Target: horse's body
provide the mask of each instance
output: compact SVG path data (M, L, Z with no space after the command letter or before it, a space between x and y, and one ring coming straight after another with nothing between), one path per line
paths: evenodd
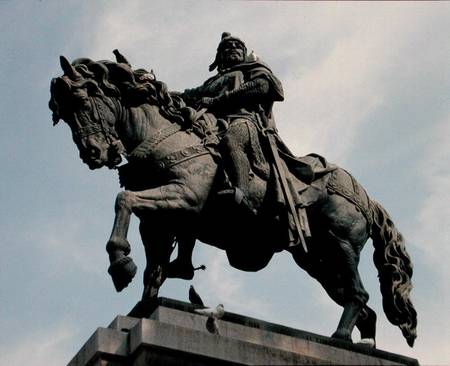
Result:
M285 249L291 253L296 263L321 283L331 298L345 308L334 336L349 340L355 324L359 329L363 338L375 339L376 314L367 305L368 295L363 286L357 269L360 252L368 238L372 237L375 248L374 260L379 272L384 308L389 320L400 327L409 344L413 344L415 336L416 314L409 299L412 268L400 234L381 205L369 199L363 188L347 173L339 168L322 178L318 187L322 187L313 204L307 207L311 236L307 238L308 254L300 246L286 247L287 231L283 222L273 218L237 210L215 194L223 173L214 156L205 148L202 138L184 128L173 128L174 124L161 107L164 98L153 97L152 103L142 102L131 105L124 103L123 75L128 66L109 62L95 62L85 59L74 61L75 68L62 58L65 76L53 80L51 105L55 120L64 119L71 128L82 159L92 169L108 166L113 167L119 162L120 140L126 152L131 153L144 142L148 141L142 174L145 179L141 190L126 189L118 194L115 207L116 216L111 236L107 245L111 266L109 271L113 277L117 289L121 290L130 282L137 269L129 256L130 248L126 238L131 213L139 217L141 234L146 253L147 265L144 275L144 290L141 305L155 298L165 278L175 238L180 243L198 240L226 251L231 265L241 270L256 271L265 267L275 252ZM250 183L250 195L256 208L264 208L268 182L254 173ZM333 176L342 177L340 191L334 191L329 183ZM137 306L131 314L137 316L145 315L142 306ZM156 94L161 91L161 84L151 80L150 85L156 85ZM354 203L349 197L357 197ZM338 193L345 190L349 195Z

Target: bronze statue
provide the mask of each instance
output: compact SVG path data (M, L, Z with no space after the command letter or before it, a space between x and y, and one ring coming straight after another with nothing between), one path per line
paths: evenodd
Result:
M270 126L261 124L267 121L274 121L271 117L273 103L284 99L281 83L273 74L269 68L253 55L247 55L247 50L244 42L228 33L224 33L218 46L215 61L209 66L212 72L217 66L218 74L207 80L201 87L186 90L180 95L186 103L194 108L205 107L218 118L222 118L229 125L221 141L222 155L225 168L233 186L229 193L233 194L238 204L251 205L248 201L249 191L249 174L251 167L264 178L268 178L269 170L262 162L264 158L258 139L258 128L262 130ZM245 153L250 149L254 150L253 154ZM253 157L253 162L248 160Z
M61 118L69 125L82 160L93 170L103 167L116 168L126 155L128 163L118 167L120 182L126 189L118 194L115 207L116 216L107 248L111 264L108 270L118 291L126 287L135 275L136 267L129 255L130 251L127 234L131 213L140 218L140 231L146 253L147 264L144 274L144 289L141 301L130 312L130 316L147 316L164 280L169 277L192 278L194 269L190 260L193 244L198 240L226 251L230 264L234 267L246 271L257 271L265 267L275 253L284 250L289 251L298 265L319 281L333 300L344 308L334 337L350 341L354 325L361 331L361 338L375 340L376 313L367 306L368 295L363 286L358 271L359 254L368 238L374 239L374 261L379 273L384 310L390 322L399 327L411 347L416 337L416 312L410 300L412 264L406 251L403 238L382 206L369 198L362 186L346 171L313 154L302 158L292 156L277 135L270 113L271 102L282 99L281 87L272 89L272 97L265 100L255 99L256 107L236 112L225 102L248 87L247 70L236 67L236 84L226 85L217 93L194 98L197 92L170 93L164 83L156 79L154 74L143 69L134 70L123 56L115 50L117 62L77 59L71 64L62 56L60 62L65 75L52 80L50 105L55 125ZM236 158L247 160L246 171L236 173L234 163L227 165L229 149L226 140L232 138L234 128L241 130L240 124L249 130L243 141L246 156ZM248 59L243 42L231 37L248 63L259 63L261 74L268 75L268 68L257 61ZM215 65L219 67L219 79L227 73L220 46ZM175 243L179 244L177 259L170 264L170 259ZM239 96L233 106L240 108Z

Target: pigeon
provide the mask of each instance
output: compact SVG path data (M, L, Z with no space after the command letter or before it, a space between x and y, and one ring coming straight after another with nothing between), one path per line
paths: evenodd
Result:
M209 316L206 322L206 328L210 334L211 333L214 334L219 335L219 327L215 318Z
M217 307L213 308L195 309L195 312L202 315L207 316L208 318L206 322L206 328L210 333L214 334L219 335L219 326L217 320L223 317L225 312L223 304L219 304Z
M202 315L213 318L218 319L222 318L224 314L225 313L223 304L220 304L216 306L218 307L213 308L195 309L195 312Z
M370 348L376 348L375 338L364 338L357 342L357 344L358 344L366 346Z
M194 305L200 306L204 308L205 307L203 302L201 298L192 285L191 284L189 291L189 301Z

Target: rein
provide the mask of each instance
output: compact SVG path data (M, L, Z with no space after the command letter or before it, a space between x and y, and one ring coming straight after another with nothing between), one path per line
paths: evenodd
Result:
M103 129L101 125L90 125L82 127L81 127L73 131L73 134L79 139L95 134L102 132L103 132Z
M153 150L163 141L180 131L182 127L178 123L174 123L169 126L158 131L157 133L141 142L128 156L130 161L135 161L144 160L150 157ZM100 111L99 106L94 97L89 97L94 113L94 118L93 122L77 129L73 132L76 137L81 139L94 134L102 133L110 147L117 136L115 133L111 133L111 129ZM208 154L209 150L206 146L210 139L204 139L203 143L196 145L187 147L178 151L176 151L156 161L156 167L160 169L168 168L195 157ZM105 101L105 103L113 113L113 108Z
M141 161L149 159L157 169L164 170L186 161L202 155L210 154L213 146L217 144L215 136L205 136L200 144L188 146L180 150L172 152L162 158L155 160L151 159L151 152L163 141L181 130L181 126L175 123L166 128L159 130L157 134L145 140L140 144L130 153L128 157L130 161Z
M150 152L156 148L160 143L169 137L181 130L181 126L177 124L173 124L168 127L160 130L159 130L157 134L147 139L142 142L129 154L129 158L134 159L144 159L149 157Z

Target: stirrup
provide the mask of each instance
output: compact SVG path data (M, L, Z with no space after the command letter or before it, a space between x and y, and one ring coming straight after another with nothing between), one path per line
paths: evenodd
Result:
M232 196L235 203L240 204L245 200L247 200L245 195L243 191L239 188L238 187L234 187L230 189L225 189L218 192L217 195L222 196Z

